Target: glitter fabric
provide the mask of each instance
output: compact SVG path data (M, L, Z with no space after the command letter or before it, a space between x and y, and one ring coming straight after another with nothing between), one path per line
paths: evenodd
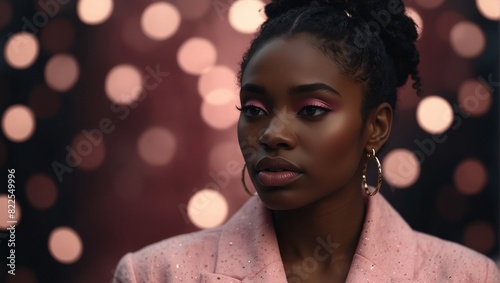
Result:
M125 255L118 264L113 282L217 282L221 283L256 282L283 283L287 281L272 221L271 213L257 197L252 197L226 224L220 227L174 237L148 246L136 252ZM350 283L369 282L470 282L500 283L500 271L490 259L466 247L414 231L379 193L367 200L367 212L361 236L346 281Z

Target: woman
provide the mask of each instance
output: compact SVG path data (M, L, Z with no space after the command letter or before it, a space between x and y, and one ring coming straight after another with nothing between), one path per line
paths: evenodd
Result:
M250 178L256 189L256 194L224 226L168 239L127 255L120 262L114 278L118 282L423 282L500 282L500 272L490 259L465 247L413 231L378 192L381 180L380 164L376 155L389 137L397 95L396 88L405 84L410 75L414 81L414 87L420 95L420 81L417 69L419 56L414 44L417 38L414 22L404 14L403 4L399 0L379 1L273 1L265 7L267 18L243 59L239 76L241 111L238 127L238 138ZM368 161L380 169L376 188L368 187L365 174ZM244 189L248 192L244 178L242 178Z

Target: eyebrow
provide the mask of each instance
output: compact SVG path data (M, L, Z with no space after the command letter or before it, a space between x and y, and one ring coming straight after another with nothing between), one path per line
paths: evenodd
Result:
M326 91L331 93L335 95L341 96L339 92L333 88L323 83L315 83L311 84L307 84L290 87L288 91L292 94L296 94L309 93L317 91ZM262 95L268 94L265 88L261 86L252 83L248 83L241 86L240 92L249 92Z
M339 92L333 88L323 83L312 83L314 84L309 84L294 86L289 89L289 92L293 94L309 93L319 91L326 91L336 95L341 96Z

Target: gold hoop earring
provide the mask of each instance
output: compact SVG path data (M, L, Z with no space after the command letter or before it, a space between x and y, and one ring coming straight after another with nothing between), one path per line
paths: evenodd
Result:
M257 192L256 192L253 194L251 193L247 187L245 180L245 174L246 164L244 164L243 167L241 177L241 181L243 185L245 192L251 196L256 196L257 194Z
M376 156L376 153L374 148L372 148L372 152L371 153L367 153L367 158L365 161L363 169L362 178L362 184L364 189L368 196L372 196L376 195L379 191L381 187L382 181L382 169L381 164L379 160ZM378 174L377 183L375 190L372 192L370 192L367 182L366 173L368 161L373 159L376 161Z

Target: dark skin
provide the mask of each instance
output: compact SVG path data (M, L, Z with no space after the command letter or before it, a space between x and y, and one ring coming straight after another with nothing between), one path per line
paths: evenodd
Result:
M342 74L337 65L312 43L315 39L311 35L301 34L289 39L278 38L269 42L253 56L242 76L240 100L242 109L238 125L239 144L252 145L253 155L246 154L242 148L250 177L263 203L273 211L273 218L281 255L289 282L345 282L360 235L365 215L365 200L361 186L362 167L368 153L373 148L378 151L386 141L390 132L393 114L389 104L383 103L371 111L364 124L360 111L363 99L363 86ZM264 186L258 182L255 167L258 160L264 156L283 157L300 167L302 174L295 181L283 186ZM332 253L318 249L318 237L331 244Z

